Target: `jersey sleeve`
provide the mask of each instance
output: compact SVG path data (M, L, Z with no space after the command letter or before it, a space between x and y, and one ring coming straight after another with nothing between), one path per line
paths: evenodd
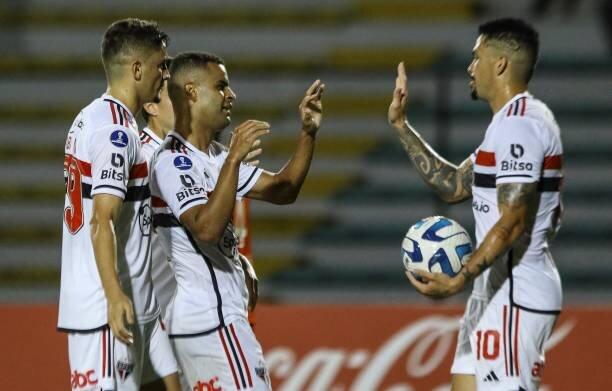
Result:
M545 152L544 147L538 136L536 125L530 120L523 118L509 118L497 127L495 136L494 149L497 167L496 184L513 183L531 183L539 181Z
M102 194L110 194L125 199L129 177L130 168L135 164L138 148L139 139L130 129L120 126L115 125L98 129L94 132L89 140L88 149L88 153L91 159L92 185L91 195Z
M195 206L207 203L208 199L202 170L195 168L193 159L185 154L167 154L159 157L153 168L157 187L163 200L168 204L174 216L178 219L187 210ZM198 173L199 170L202 174Z
M256 183L263 170L257 167L241 162L239 168L239 173L236 196L239 197L244 197ZM227 157L228 151L225 147L221 155L224 162Z
M262 173L262 170L254 166L243 163L240 164L237 192L237 197L244 197L256 183L258 179Z

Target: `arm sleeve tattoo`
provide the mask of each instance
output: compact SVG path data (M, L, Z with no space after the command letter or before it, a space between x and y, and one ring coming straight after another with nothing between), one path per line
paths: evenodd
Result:
M464 161L459 167L447 161L436 153L431 146L427 144L417 132L412 128L408 126L399 132L399 137L409 157L420 176L434 191L443 200L450 203L460 202L470 197L473 177L473 164L469 158Z

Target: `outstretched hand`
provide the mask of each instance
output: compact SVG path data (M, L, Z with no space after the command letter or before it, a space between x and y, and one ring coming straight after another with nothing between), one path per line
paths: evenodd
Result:
M389 124L396 128L400 128L403 127L405 120L405 113L408 95L407 86L407 80L405 67L403 62L399 62L397 69L397 75L395 83L395 87L392 100L388 110L388 120Z
M310 135L315 135L320 126L322 118L322 106L321 97L324 90L325 86L320 80L316 80L307 90L304 97L299 106L300 115L302 123L302 129Z

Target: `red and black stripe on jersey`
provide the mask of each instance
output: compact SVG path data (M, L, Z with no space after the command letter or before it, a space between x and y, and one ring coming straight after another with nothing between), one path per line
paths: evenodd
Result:
M120 188L111 185L103 184L96 187L95 189L107 187L118 190L125 194L124 201L140 201L148 199L150 196L150 190L148 184L137 186L128 186L126 191ZM72 155L66 154L64 161L64 170L66 171L70 165L75 164L82 176L91 179L92 173L91 163L80 160ZM132 166L129 173L129 180L148 178L148 168L146 162L145 162ZM82 197L86 199L91 199L92 184L83 182L81 185L82 189ZM68 178L65 178L65 183L68 183Z
M541 192L556 192L560 191L563 179L563 177L541 177L538 186L538 190ZM495 188L497 176L494 174L481 173L474 169L474 186L486 188ZM479 150L476 155L475 165L487 168L491 168L496 166L496 160L495 153L493 152ZM562 170L563 160L562 155L551 155L544 158L542 170Z
M189 149L180 139L171 135L168 136L172 139L171 140L170 149L172 153L182 153L187 154Z
M108 102L112 116L113 124L118 124L124 126L128 126L132 119L132 118L128 110L124 106L117 102L111 99L104 99L104 101Z
M514 116L524 116L526 110L527 102L527 96L526 98L525 96L518 99L509 106L507 111L506 114L507 117Z
M156 138L153 137L146 129L142 129L140 132L139 137L142 144L151 144L160 145Z

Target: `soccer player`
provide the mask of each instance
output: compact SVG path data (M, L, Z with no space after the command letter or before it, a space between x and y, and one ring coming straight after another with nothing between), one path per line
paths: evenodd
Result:
M111 24L105 33L102 42L102 58L108 85L107 92L84 108L77 116L68 133L65 148L64 170L66 183L62 252L62 266L58 329L67 332L72 389L139 390L143 361L149 360L159 376L163 377L168 390L179 390L177 367L166 332L159 320L160 311L152 289L150 269L150 249L151 211L147 164L142 153L135 118L143 103L150 101L157 95L168 73L164 66L167 36L152 22L135 19L124 19Z
M537 32L522 20L501 19L482 24L473 51L473 59L468 68L472 97L488 103L494 115L482 142L471 156L457 167L436 154L407 121L405 111L407 96L405 67L400 62L393 99L388 111L388 120L396 130L410 159L423 180L446 202L455 203L472 198L472 207L476 223L477 248L468 262L456 277L413 270L407 272L408 278L418 291L430 297L446 297L461 291L467 283L474 280L473 290L461 324L456 353L452 368L452 390L537 390L544 362L543 345L549 336L562 306L562 294L560 278L549 250L548 241L556 232L561 210L560 187L562 179L562 147L559 128L550 109L527 91L538 57L539 42ZM420 283L411 273L426 281Z
M224 62L218 57L204 53L191 52L178 55L173 60L168 88L176 118L176 130L169 133L153 160L151 181L154 204L154 222L165 246L170 249L178 286L167 313L168 330L180 365L193 389L270 389L270 384L261 348L247 320L248 295L245 283L245 265L237 250L237 238L230 220L237 195L287 205L296 199L309 168L322 115L321 95L325 86L318 80L310 87L300 105L302 125L294 155L278 173L271 173L242 162L258 157L261 152L260 138L270 132L268 123L250 120L240 124L234 131L228 149L214 140L215 136L229 125L233 105L236 97L230 86Z
M143 105L142 115L146 125L140 134L142 150L146 160L150 163L154 153L159 147L168 133L174 128L174 113L167 89L167 82L165 81L159 94L152 102L148 102ZM176 288L176 282L174 274L169 265L169 259L163 249L154 228L151 235L152 269L152 275L154 291L161 308L161 313L165 314L166 309ZM234 215L242 221L233 223L246 227L248 224L248 208L244 205L246 200L237 201ZM251 275L254 279L255 286L249 289L250 293L249 310L253 310L256 302L256 277L253 270ZM236 233L242 234L240 246L245 247L247 260L250 255L249 232ZM165 66L169 70L172 58L167 58ZM248 162L253 165L259 162Z
M167 81L164 81L163 85L157 97L152 102L148 102L143 105L142 115L147 125L140 131L140 137L143 155L146 161L150 164L152 158L154 153L162 143L168 132L174 128L174 115L172 105L167 93ZM169 302L176 288L176 282L174 278L174 274L169 265L169 261L162 247L154 228L151 233L152 275L154 292L161 308L162 317L165 312ZM169 69L172 59L168 58L165 63L166 69Z
M152 102L148 102L143 105L142 115L147 125L140 133L140 137L143 154L149 165L155 152L159 147L168 133L174 128L174 114L167 88L167 81L165 81L159 94ZM161 308L162 317L164 316L169 303L176 289L176 281L174 273L169 264L170 259L163 247L154 227L151 236L152 270L153 288ZM249 232L235 232L240 238L238 249L242 252L242 247L249 252L242 259L246 269L245 274L249 297L249 311L253 311L257 301L257 277L247 257L250 252L250 245L244 246L243 241L249 241ZM245 205L246 199L236 200L234 215L239 221L233 220L236 231L238 231L238 224L246 231L248 223L248 209ZM143 372L143 383L147 383L147 390L163 389L156 373L145 365ZM179 377L184 389L192 389L187 386L183 376L179 373ZM168 70L172 62L172 58L167 58L165 66Z

